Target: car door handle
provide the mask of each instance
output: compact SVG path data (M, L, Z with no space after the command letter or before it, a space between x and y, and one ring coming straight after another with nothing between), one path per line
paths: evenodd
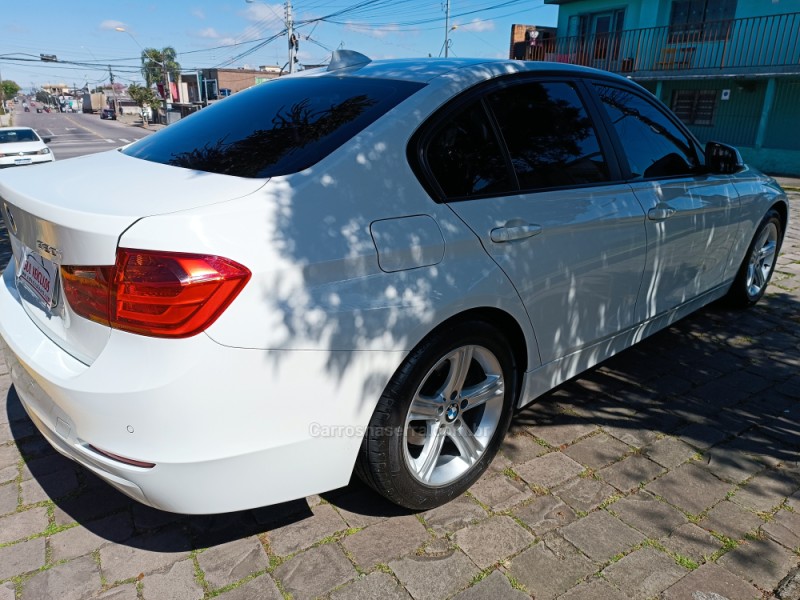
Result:
M490 235L491 240L496 243L503 243L528 238L539 234L543 231L541 225L529 224L527 225L520 225L496 228L491 230Z
M659 221L668 219L676 213L676 210L670 207L654 207L648 211L648 217L650 220Z

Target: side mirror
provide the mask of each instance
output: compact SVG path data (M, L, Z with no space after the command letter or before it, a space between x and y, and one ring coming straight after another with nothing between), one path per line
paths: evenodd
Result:
M42 137L42 141L46 144L50 143L52 139L51 137Z
M733 174L738 172L744 168L744 162L738 150L731 146L718 142L711 141L706 144L705 151L705 162L710 172L718 174Z

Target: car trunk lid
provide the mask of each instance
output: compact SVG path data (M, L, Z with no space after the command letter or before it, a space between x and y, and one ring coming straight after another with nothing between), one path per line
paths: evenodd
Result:
M12 249L16 287L25 310L45 335L78 360L90 365L108 341L110 327L75 316L65 299L59 268L64 265L97 266L114 265L119 237L140 218L185 210L238 198L252 193L264 185L264 179L249 179L205 173L141 160L112 151L54 163L48 167L46 177L41 176L42 171L4 172L0 180L0 211L6 224Z

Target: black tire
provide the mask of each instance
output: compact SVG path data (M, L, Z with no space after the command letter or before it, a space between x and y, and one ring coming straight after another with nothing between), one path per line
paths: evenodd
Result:
M730 305L739 308L747 308L753 306L763 297L775 267L783 237L782 222L779 214L774 209L770 209L766 214L757 229L734 281L727 295L726 299Z
M483 321L468 321L446 326L430 335L411 352L389 382L380 399L363 440L356 468L357 475L369 486L396 504L415 510L424 510L439 506L464 493L484 472L498 451L510 422L518 392L518 373L514 355L501 333ZM423 419L413 419L420 411L426 411Z

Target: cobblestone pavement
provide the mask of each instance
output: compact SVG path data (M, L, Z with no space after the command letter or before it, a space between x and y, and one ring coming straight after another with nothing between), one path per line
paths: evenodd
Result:
M800 190L792 195L793 219L768 296L750 312L732 312L716 304L684 320L565 385L518 414L505 446L489 472L465 495L443 507L416 515L394 508L358 484L293 503L220 516L190 517L152 510L131 501L51 450L25 415L3 365L0 374L0 599L198 599L218 596L224 600L329 597L336 600L364 598L553 599L705 599L796 598L800 579L792 580L800 546Z

